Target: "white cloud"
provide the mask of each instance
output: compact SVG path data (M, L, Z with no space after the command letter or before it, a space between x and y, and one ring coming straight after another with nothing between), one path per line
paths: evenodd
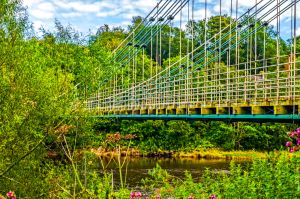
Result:
M30 8L29 13L33 16L38 19L52 19L54 16L55 9L52 3L42 2L38 4L36 4L31 10Z
M134 7L142 10L146 12L149 12L156 6L157 2L156 0L146 0L148 1L142 0L139 0L135 1L131 1Z
M66 24L79 27L79 29L88 32L90 28L92 31L105 24L110 24L110 26L121 26L125 27L131 24L132 17L137 15L144 17L155 7L159 0L79 0L23 0L23 5L28 6L28 12L36 30L43 25L45 28L53 27L54 17ZM220 0L194 0L195 4L194 19L199 20L204 19L205 15L204 4L205 1L208 3L207 17L219 14L219 4ZM239 16L245 12L248 9L254 6L256 2L263 1L261 0L238 0ZM222 14L230 15L231 0L221 0L222 4ZM282 26L289 26L289 22L291 11L287 11L281 16ZM182 12L183 25L182 25L183 29L188 19L188 11L186 6ZM178 13L174 21L174 26L179 26L180 17ZM235 18L236 0L232 0L233 6L233 14ZM260 5L261 6L268 1L264 0ZM276 26L276 20L273 20L272 24ZM300 10L300 3L297 4L298 10ZM296 18L300 19L300 14L298 14ZM298 29L298 35L300 30Z
M53 19L54 15L54 13L50 12L45 12L41 10L33 10L29 13L31 13L31 15L38 19L47 19L45 20L49 19Z
M96 14L96 16L101 17L105 17L116 16L122 12L122 9L118 8L120 9L106 10L108 11L101 11Z
M54 4L59 8L67 9L70 10L74 10L79 12L90 13L94 13L99 12L100 9L98 3L86 3L79 1L69 1L71 2L63 1L55 1Z
M29 8L36 4L40 3L42 1L40 0L23 0L22 3L23 1L23 5L29 7Z
M296 31L296 35L300 35L300 27L298 27Z
M62 13L61 16L65 18L69 18L80 17L84 14L83 13L77 12L70 12L68 13Z

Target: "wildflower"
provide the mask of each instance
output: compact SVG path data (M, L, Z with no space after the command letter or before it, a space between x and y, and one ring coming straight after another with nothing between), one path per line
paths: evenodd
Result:
M16 197L12 197L12 199L16 199Z
M195 197L193 196L188 196L188 199L195 199Z
M300 134L300 128L297 128L296 132L298 133L296 134Z
M10 191L6 194L8 198L9 198L13 197L13 193Z
M140 192L131 192L130 195L130 199L140 198L142 195L142 193Z
M295 147L291 147L290 150L291 153L295 152Z
M297 140L297 144L299 147L300 143L300 138L298 138Z
M138 198L142 196L141 192L135 192L135 197L139 197Z
M298 133L294 131L290 133L290 137L296 137L294 136Z
M135 195L134 191L133 193L132 191L130 194L130 199L134 199Z
M211 199L216 199L217 198L215 194L212 194L208 197Z
M286 145L284 146L288 147L292 146L292 142L290 141L286 142Z
M156 199L161 199L161 195L159 193L156 197Z

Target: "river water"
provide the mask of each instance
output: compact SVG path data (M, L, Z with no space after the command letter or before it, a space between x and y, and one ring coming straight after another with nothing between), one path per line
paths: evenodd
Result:
M207 168L216 172L223 171L228 171L230 164L230 160L201 159L191 158L145 158L140 157L136 158L131 158L128 160L127 179L126 185L130 187L138 187L142 185L141 180L150 176L148 175L148 171L156 167L156 164L159 164L163 169L167 170L169 174L180 178L184 178L185 171L189 171L194 179L198 179L204 171ZM109 164L108 169L113 172L114 184L117 185L119 184L119 172L117 168L117 164L113 161ZM125 175L125 164L122 170L123 176ZM237 162L238 163L245 164L245 161ZM105 164L107 164L108 160L104 160Z

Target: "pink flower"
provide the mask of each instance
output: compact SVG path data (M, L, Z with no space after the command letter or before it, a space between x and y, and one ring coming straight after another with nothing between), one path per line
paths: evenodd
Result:
M195 197L193 196L188 196L188 199L195 199Z
M290 141L286 142L286 145L284 146L288 147L292 146L292 142Z
M130 194L130 199L134 199L135 195L134 191L133 193L132 191Z
M157 199L161 199L161 195L159 193L156 198Z
M297 138L297 144L299 147L300 143L300 138Z
M12 197L12 199L16 199L16 197Z
M142 195L142 193L140 192L131 192L130 195L130 199L140 198Z
M208 197L211 199L216 199L217 198L215 194L212 194Z
M141 192L135 192L135 195L134 196L139 198L140 197L142 196Z
M297 132L295 131L294 131L290 133L290 137L295 137L296 134L297 136Z
M9 198L13 197L13 193L10 191L6 194L8 198Z
M291 147L290 150L291 153L295 152L295 147Z

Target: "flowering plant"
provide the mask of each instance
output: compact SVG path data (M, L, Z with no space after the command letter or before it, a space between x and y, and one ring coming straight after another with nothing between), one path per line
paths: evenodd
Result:
M287 147L290 152L294 152L298 150L299 150L300 140L300 128L295 129L297 130L288 133L290 137L293 140L291 141L286 142L285 146Z
M140 192L131 192L130 195L130 199L136 199L142 197L142 193Z
M12 199L16 199L16 194L14 192L10 191L5 195L7 196L4 196L0 195L0 199L6 199L7 198Z

